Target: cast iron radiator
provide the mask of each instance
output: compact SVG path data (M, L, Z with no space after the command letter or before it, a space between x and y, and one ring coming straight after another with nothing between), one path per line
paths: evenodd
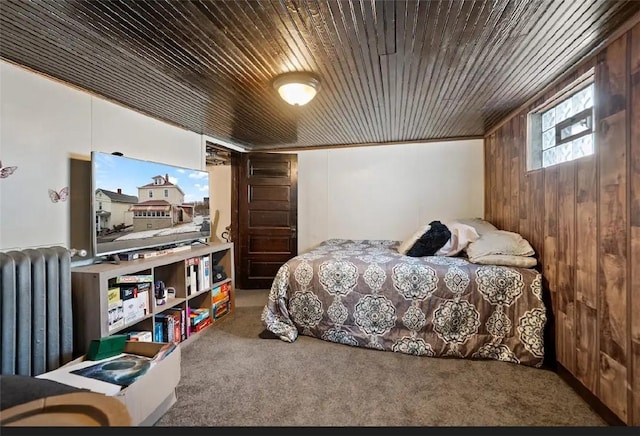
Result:
M72 359L73 347L73 329L71 288L70 251L63 247L48 247L44 248L17 250L0 253L0 282L1 374L13 374L33 376L58 368Z

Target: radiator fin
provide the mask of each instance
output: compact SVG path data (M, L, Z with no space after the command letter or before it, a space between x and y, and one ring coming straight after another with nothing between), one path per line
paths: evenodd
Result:
M72 359L73 351L73 328L71 286L70 252L65 247L48 247L42 248L9 251L0 255L0 316L2 356L1 363L1 373L35 376L58 368Z

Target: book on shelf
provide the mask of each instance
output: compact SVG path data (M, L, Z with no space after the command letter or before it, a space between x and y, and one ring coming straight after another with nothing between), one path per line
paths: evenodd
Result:
M120 275L115 278L115 284L136 283L143 283L147 282L152 283L154 280L152 274L144 274L140 275Z
M174 322L174 326L173 343L177 344L182 341L181 340L181 323L180 319L181 319L179 314L173 314Z
M217 295L221 293L222 291L222 290L221 286L217 286L211 289L212 297Z
M198 256L197 257L185 259L186 281L186 285L187 295L191 295L196 293L199 291L198 286L198 270L200 259Z
M211 286L211 268L210 257L207 255L201 257L200 264L200 275L199 277L200 281L200 285L199 289L202 290L209 289Z
M199 264L200 258L198 257L193 257L185 259L185 265L189 266L192 265L196 266Z
M230 307L230 302L228 301L223 301L225 302L220 302L216 303L213 307L213 318L217 320L221 318L226 315L229 311Z
M217 293L212 296L212 304L215 305L220 303L229 301L230 297L228 293Z
M185 309L185 321L186 327L185 325L186 333L186 337L188 338L191 334L191 329L190 316L191 310L189 306L187 305Z
M190 323L193 331L196 326L200 323L209 318L210 318L210 310L206 308L192 308L190 315Z
M160 320L156 318L156 322L154 324L153 338L153 342L166 342L163 338L163 331L164 327L162 322L160 322Z
M183 318L182 309L172 308L165 311L166 314L173 317L174 321L173 323L174 327L174 340L173 342L177 344L183 340L183 328L184 330L182 319Z
M176 330L180 339L180 341L184 341L187 337L187 324L186 309L180 308L173 308L166 311L172 313L176 316L179 323L179 329Z
M198 332L205 328L206 327L212 324L212 322L211 318L207 318L195 326L194 327L194 332Z
M161 338L156 342L174 343L175 339L175 334L174 317L169 314L162 313L155 315L157 325L161 325L160 331L155 333Z

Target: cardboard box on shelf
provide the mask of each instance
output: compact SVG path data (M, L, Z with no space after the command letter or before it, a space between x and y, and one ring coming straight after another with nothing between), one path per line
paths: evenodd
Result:
M119 287L108 288L108 296L107 301L109 305L113 303L115 303L121 300Z
M138 298L132 298L134 299L125 300L123 304L124 312L124 324L127 325L144 318L145 314L143 310L139 308L138 303Z
M133 274L131 275L125 275L117 276L115 281L117 284L138 283L142 283L146 282L153 283L154 279L152 274L141 274L137 275Z
M121 328L125 325L124 316L124 304L122 300L118 300L112 303L109 303L108 308L108 329L110 332L119 328Z
M84 355L53 371L39 375L38 378L43 378L113 396L125 404L131 416L133 426L152 426L176 401L175 390L180 380L181 352L179 345L152 342L126 341L124 353L149 357L154 359L154 364L145 374L128 386L120 389L112 384L70 373L74 370L97 362L87 362Z

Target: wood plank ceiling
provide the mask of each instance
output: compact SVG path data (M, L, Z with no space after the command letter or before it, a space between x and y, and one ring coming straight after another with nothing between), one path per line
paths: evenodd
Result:
M0 4L0 57L88 90L127 106L182 127L255 150L289 149L316 146L404 142L480 135L597 46L624 21L640 10L639 1L568 0L404 1L360 0L200 1L2 0ZM321 89L315 100L303 107L291 107L279 99L270 83L279 73L301 70L313 71L321 78Z

